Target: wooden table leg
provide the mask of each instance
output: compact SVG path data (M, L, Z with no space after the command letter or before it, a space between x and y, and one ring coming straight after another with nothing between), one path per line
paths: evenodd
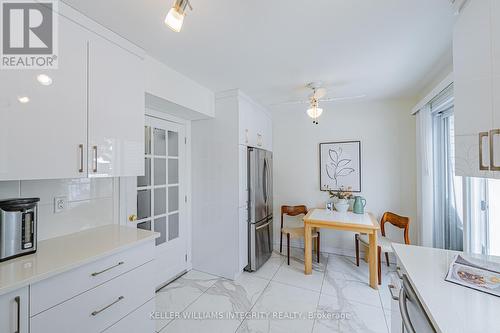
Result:
M362 242L361 244L363 245L364 251L364 260L367 264L369 261L369 246L365 246Z
M376 231L369 234L369 280L370 286L374 289L378 289L378 279L377 256L377 235Z
M304 225L304 257L305 270L305 274L308 275L312 274L312 229L310 225L306 223Z

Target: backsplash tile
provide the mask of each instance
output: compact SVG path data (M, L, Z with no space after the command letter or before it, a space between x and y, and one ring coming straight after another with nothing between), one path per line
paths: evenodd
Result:
M19 181L3 181L5 182L0 182L0 200L5 199L14 198L19 196Z
M66 210L57 214L54 213L53 205L44 204L39 206L38 241L56 237L104 225L113 223L113 198L98 198L100 199L69 202Z
M40 204L53 204L54 197L67 197L68 202L94 199L99 198L108 198L113 196L113 178L102 178L94 179L82 178L80 179L68 179L46 180L39 180L21 181L21 197L40 197Z
M115 219L118 214L114 204L114 178L105 178L91 179L83 178L78 179L37 180L21 181L8 181L0 182L0 199L20 197L39 197L41 200L39 204L38 235L39 241L60 236L103 225L115 223ZM67 208L62 212L54 214L54 197L67 197Z

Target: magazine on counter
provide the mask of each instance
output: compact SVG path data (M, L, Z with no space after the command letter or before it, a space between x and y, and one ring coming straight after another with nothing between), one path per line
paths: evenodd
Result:
M448 273L445 280L454 283L473 289L500 297L500 263L491 262L471 257L466 258L461 255L457 255L450 265Z

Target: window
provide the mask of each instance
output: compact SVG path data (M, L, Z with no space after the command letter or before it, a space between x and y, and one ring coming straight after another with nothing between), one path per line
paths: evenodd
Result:
M432 126L433 196L434 207L433 242L434 247L462 251L494 255L500 255L500 180L487 179L455 176L454 157L455 150L454 139L453 90L450 86L431 102Z
M464 247L463 198L463 178L455 176L454 155L454 125L453 106L449 106L442 111L433 112L433 134L434 188L434 226L433 241L434 247L462 251Z

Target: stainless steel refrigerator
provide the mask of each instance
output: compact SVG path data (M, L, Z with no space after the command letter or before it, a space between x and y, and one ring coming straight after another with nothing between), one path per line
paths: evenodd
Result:
M249 237L248 242L249 246L248 253L248 265L245 270L254 271L258 269L270 258L273 248L273 200L272 153L262 149L248 147L248 191L249 195L248 206L248 233Z

